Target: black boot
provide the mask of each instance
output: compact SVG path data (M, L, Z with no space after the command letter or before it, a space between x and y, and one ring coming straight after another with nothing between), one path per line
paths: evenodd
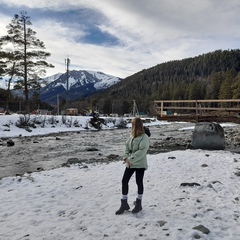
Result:
M141 211L142 210L141 199L136 198L138 199L136 199L134 210L133 208L132 213L137 213Z
M121 199L121 205L118 211L117 210L115 214L118 215L122 214L125 210L129 210L130 208L127 202L127 199Z

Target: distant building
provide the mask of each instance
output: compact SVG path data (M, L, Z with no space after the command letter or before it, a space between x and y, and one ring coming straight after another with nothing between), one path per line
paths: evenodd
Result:
M7 110L3 110L5 109L0 107L0 115L5 115L6 111Z
M141 117L147 117L147 114L144 112L138 112L138 116Z
M70 108L65 110L65 115L76 115L74 116L78 115L78 109L76 108Z
M144 112L138 112L134 114L133 113L125 114L124 113L124 117L140 117L141 118L148 117L148 115Z
M30 113L33 114L46 115L51 115L51 112L46 109L37 109L39 110L34 110Z

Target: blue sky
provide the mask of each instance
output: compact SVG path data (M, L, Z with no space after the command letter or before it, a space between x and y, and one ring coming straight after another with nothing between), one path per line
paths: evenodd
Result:
M0 17L0 36L7 35L6 27L10 22L15 14L19 14L23 10L27 12L31 19L32 24L31 28L37 32L37 37L45 43L46 49L52 56L46 60L56 67L47 71L47 76L61 72L65 72L65 60L68 56L71 60L70 69L99 71L123 78L142 70L164 62L191 57L219 49L235 49L240 47L240 2L236 0L153 0L103 0L99 1L93 0L70 0L66 1L58 0L20 0L1 0Z

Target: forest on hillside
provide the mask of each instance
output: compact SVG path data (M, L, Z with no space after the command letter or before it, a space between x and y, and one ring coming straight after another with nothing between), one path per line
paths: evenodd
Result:
M196 57L179 60L171 61L157 65L151 68L143 70L135 74L124 79L118 83L103 91L97 93L85 98L81 96L78 101L72 102L64 101L59 108L63 109L74 107L78 109L79 113L83 113L85 109L97 110L101 113L106 114L117 113L121 115L132 112L134 100L136 102L139 112L144 112L153 116L153 100L191 100L214 99L240 99L240 49L235 50L219 50L209 53L200 55ZM6 90L1 90L0 97L0 101L5 101L7 94ZM38 101L34 100L35 105L42 104Z
M219 50L209 53L200 55L196 57L162 63L151 68L143 70L125 79L113 86L103 92L95 94L88 98L78 101L77 105L82 106L87 103L98 109L104 113L110 113L115 112L120 114L132 112L133 100L136 101L139 111L150 113L153 100L180 100L203 99L240 99L240 49L235 50Z

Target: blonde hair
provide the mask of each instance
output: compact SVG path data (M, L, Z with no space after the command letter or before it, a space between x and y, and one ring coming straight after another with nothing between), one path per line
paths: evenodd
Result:
M137 117L133 119L132 122L132 136L135 138L145 133L143 126L143 123L141 119Z

